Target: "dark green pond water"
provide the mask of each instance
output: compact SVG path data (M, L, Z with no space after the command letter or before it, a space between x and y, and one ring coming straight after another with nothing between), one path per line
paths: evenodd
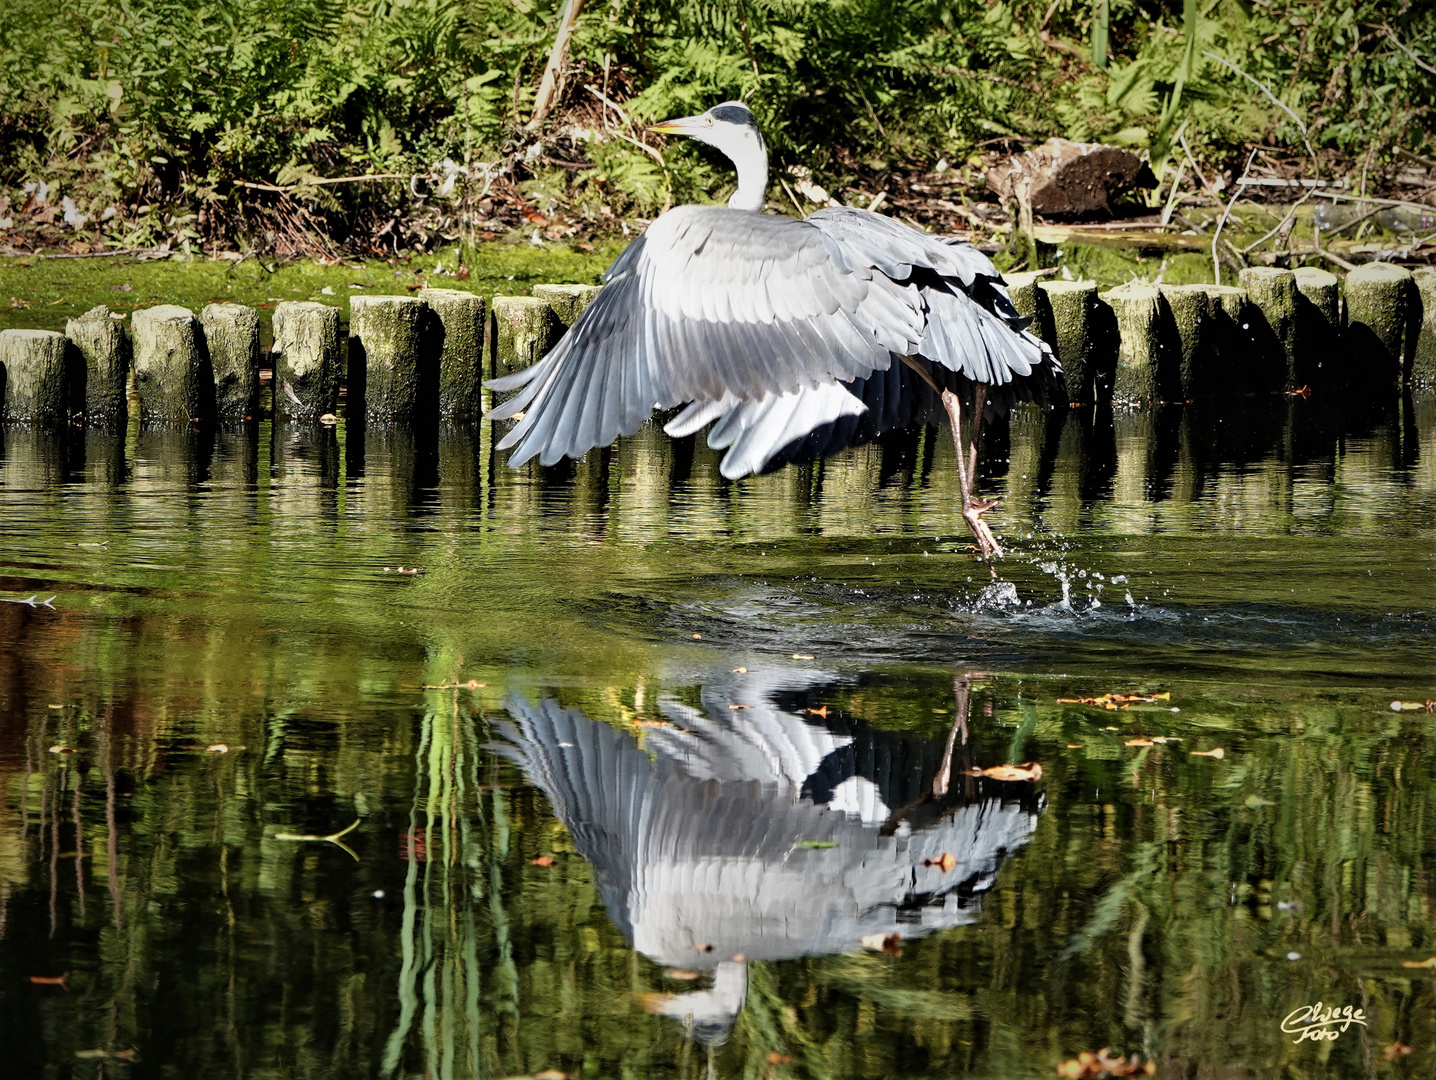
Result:
M1163 1078L1429 1076L1436 1072L1436 966L1404 966L1436 956L1436 717L1391 706L1436 697L1436 400L1359 406L1287 399L1225 411L1020 413L990 439L984 489L1005 499L993 522L1010 551L995 583L965 549L949 441L927 433L738 485L721 481L712 452L650 431L568 469L506 471L484 427L446 429L433 443L378 428L43 433L14 425L0 432L0 597L54 597L53 607L0 603L0 1074L9 1077L926 1077L1046 1077L1082 1051L1137 1055ZM1365 1023L1299 1041L1289 1016L1315 1004L1362 1009ZM1111 693L1169 695L1121 709L1058 701ZM1040 779L995 779L971 771L1033 761Z

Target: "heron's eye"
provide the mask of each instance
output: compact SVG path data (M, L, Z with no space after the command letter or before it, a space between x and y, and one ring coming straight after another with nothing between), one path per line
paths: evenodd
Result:
M711 117L705 119L708 126L712 126L714 121Z

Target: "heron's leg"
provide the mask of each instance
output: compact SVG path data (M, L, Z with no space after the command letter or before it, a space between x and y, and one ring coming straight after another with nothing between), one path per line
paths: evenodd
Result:
M949 390L943 390L941 398L952 425L955 450L962 493L962 514L975 540L981 556L987 563L992 576L996 578L996 572L992 565L993 559L1002 557L1002 550L990 528L980 517L995 503L985 503L975 497L974 492L976 468L976 443L969 449L963 437L962 404L957 395ZM979 401L985 400L985 385L978 384L982 396Z
M955 719L949 733L940 768L933 782L932 791L934 797L943 798L949 790L951 772L951 761L958 737L961 736L961 744L965 747L969 738L968 723L970 680L965 674L954 677L955 711Z

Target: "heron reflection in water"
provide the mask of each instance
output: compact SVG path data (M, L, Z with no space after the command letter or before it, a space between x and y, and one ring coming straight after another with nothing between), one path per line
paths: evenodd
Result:
M711 1045L725 1041L746 999L748 963L854 952L872 935L912 938L976 921L978 894L990 888L1004 856L1030 840L1041 804L1029 785L1000 784L960 774L971 758L965 739L966 684L959 680L959 714L947 745L799 710L815 690L834 681L814 671L769 670L722 676L703 687L701 709L668 699L658 705L669 725L645 728L642 747L626 733L550 701L511 700L498 751L513 760L546 795L594 873L610 917L631 945L661 965L698 970L711 976L709 989L651 999L648 1007L683 1020L691 1035Z
M1027 330L991 260L967 242L933 236L870 210L832 206L801 220L764 212L768 174L767 147L750 111L739 102L727 102L699 115L667 121L652 130L697 139L726 154L738 172L738 186L727 207L684 205L664 213L626 248L605 274L605 287L546 357L531 367L488 383L492 389L518 392L489 413L493 419L519 421L500 441L514 467L536 456L547 466L634 433L654 411L683 407L664 429L677 438L711 425L709 446L727 450L719 470L730 479L821 458L889 431L947 419L952 429L965 520L988 564L1003 553L982 515L994 505L975 495L980 423L1018 401L1061 398L1060 368L1050 349Z

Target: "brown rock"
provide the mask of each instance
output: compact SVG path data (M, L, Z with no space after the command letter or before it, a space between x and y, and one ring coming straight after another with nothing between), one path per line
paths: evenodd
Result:
M1028 203L1033 213L1048 218L1087 218L1112 216L1115 201L1133 189L1153 187L1156 181L1146 163L1130 151L1117 147L1054 138L993 168L987 175L987 186L1005 202Z

